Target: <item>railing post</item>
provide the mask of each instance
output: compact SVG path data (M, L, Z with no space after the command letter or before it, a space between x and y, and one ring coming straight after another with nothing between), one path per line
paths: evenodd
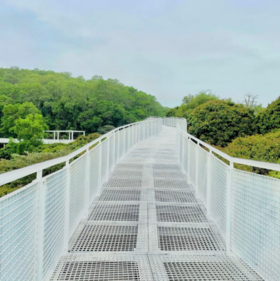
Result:
M211 183L212 179L211 164L212 150L209 150L209 152L207 156L207 195L206 202L207 200L206 206L207 204L207 214L210 219L211 215Z
M118 139L117 154L117 162L119 160L120 156L120 132L122 131L118 130Z
M181 145L182 149L181 154L182 154L181 159L181 163L183 174L185 171L184 164L184 160L185 156L184 158L185 152L184 141L184 137L185 136L181 135Z
M37 176L38 186L39 191L38 194L38 236L37 253L38 257L37 262L37 280L39 281L43 280L43 276L44 248L44 235L45 215L45 204L46 200L45 187L45 182L43 182L42 175L42 170L37 172Z
M114 132L113 135L113 142L112 146L113 148L112 154L113 152L112 157L112 163L113 161L112 169L114 169L116 162L116 160L115 157L116 159L115 155L116 147L115 149L116 143L116 132Z
M89 207L90 201L89 203L90 189L90 160L89 147L86 151L86 165L85 170L86 168L85 175L86 175L85 178L85 200L84 213L84 217L87 218L88 214Z
M190 146L191 138L188 137L187 139L188 151L187 149L188 153L188 164L187 171L188 183L190 183L190 171L191 173L190 168L191 164L190 157L191 159L190 152Z
M110 171L109 172L110 168L110 152L111 154L110 147L111 136L112 136L111 134L107 139L106 142L107 140L107 164L106 173L106 177L105 181L109 180L108 179L108 178Z
M101 195L100 194L100 192L102 187L103 181L102 183L102 153L103 145L101 139L99 142L100 149L99 147L99 161L98 168L99 166L98 171L99 169L98 174L98 192L97 196ZM104 162L106 160L104 159L103 159Z
M123 157L126 153L126 135L127 131L126 133L126 128L124 128L122 129L124 142L123 144L124 148L123 149L123 155L122 155Z
M226 249L228 254L230 254L231 250L231 227L232 209L232 174L234 166L232 161L230 161L230 165L228 169L227 178L227 197L226 204L227 208L226 209L227 213L226 218Z
M130 125L128 133L130 134L128 134L129 144L128 151L130 151L131 147L132 140L132 136L131 131L132 133L132 128Z
M199 195L198 192L198 185L199 169L199 144L197 141L195 152L195 191L197 196Z
M66 178L65 203L65 210L64 235L64 252L67 252L68 250L69 233L70 207L70 164L68 159L66 162L65 171L66 169Z

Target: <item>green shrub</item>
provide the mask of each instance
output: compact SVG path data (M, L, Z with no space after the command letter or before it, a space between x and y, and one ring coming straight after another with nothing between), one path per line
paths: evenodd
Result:
M270 104L269 104L267 108L259 113L257 117L257 124L259 133L264 134L276 129L280 129L280 96L279 98Z
M275 163L279 163L280 155L280 130L272 133L268 133L264 135L256 135L244 137L239 137L237 138L225 148L219 148L224 152L229 155L233 157L248 159L252 160L268 162ZM259 173L257 174L269 175L280 178L279 173L271 171L268 171L264 169L241 165L237 165L238 168L249 171Z
M222 100L215 100L213 101L209 101L199 106L190 113L188 121L189 127L189 133L210 144L224 147L234 139L237 137L255 134L256 130L255 118L253 110L246 108L240 104L236 104L230 101Z
M111 125L106 125L98 129L98 133L101 134L105 134L109 132L110 132L110 131L115 129L115 127Z
M169 109L166 113L166 117L176 117L177 116L177 112L179 108L178 105L177 107Z
M196 108L203 104L204 104L209 101L215 100L219 100L219 97L213 94L212 93L212 92L208 90L207 91L203 90L205 91L200 91L198 94L194 95L189 94L183 98L181 106L178 109L175 113L177 117L183 117L188 119L191 112Z
M0 164L0 173L4 173L10 171L18 169L35 164L67 155L90 142L101 136L96 133L94 133L87 136L81 136L73 142L68 144L57 143L48 145L44 144L39 147L37 152L31 152L33 153L26 152L25 155L11 154L11 159L1 159ZM34 174L26 177L0 187L0 197L30 183L31 181L35 179L36 175ZM54 172L61 169L65 165L62 163L49 168L43 171L43 175L45 176ZM78 155L75 159L79 157Z

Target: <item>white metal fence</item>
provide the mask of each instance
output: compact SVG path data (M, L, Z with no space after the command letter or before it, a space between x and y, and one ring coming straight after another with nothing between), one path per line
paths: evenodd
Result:
M280 165L230 157L218 150L187 133L186 120L181 118L150 118L144 121L124 126L116 129L65 157L52 160L0 175L0 185L5 184L32 174L37 173L37 178L32 183L0 199L0 280L48 280L61 255L67 251L69 239L81 219L86 217L89 206L93 200L100 192L102 184L107 180L116 163L137 143L160 132L162 125L177 127L178 159L183 171L187 174L189 183L193 185L197 195L205 205L209 216L214 220L226 242L228 254L234 253L240 257L267 281L280 281L280 180L273 178L239 170L234 168L234 164L240 164L272 170L280 171ZM46 177L42 177L42 170L61 163L67 163L64 168ZM228 164L217 158L214 153L227 160ZM69 161L80 154L77 160Z
M120 127L81 148L67 156L44 162L0 175L0 185L6 184L29 175L36 173L38 177L32 183L0 199L0 280L29 280L48 280L52 273L61 255L67 251L69 239L81 219L87 216L89 206L93 200L100 192L102 184L107 180L116 163L137 143L160 132L163 122L163 118L150 118L144 121ZM65 168L42 178L42 170L61 163L66 163ZM79 155L82 156L71 162L70 160Z
M188 177L188 182L194 186L197 195L205 205L209 216L214 220L226 242L227 250L229 255L233 253L241 258L265 280L272 281L280 281L280 180L278 179L247 172L234 168L234 164L241 164L271 170L280 171L280 165L231 157L194 137L186 132L183 119L173 118L168 119L164 118L164 124L170 126L177 127L178 145L178 158L183 171ZM222 157L227 161L222 161L216 156L213 153Z

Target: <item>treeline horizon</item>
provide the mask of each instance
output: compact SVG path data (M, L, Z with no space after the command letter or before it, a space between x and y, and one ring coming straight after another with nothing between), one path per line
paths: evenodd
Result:
M41 113L46 124L50 130L60 129L61 130L84 130L87 134L95 132L105 126L118 127L127 124L142 120L150 116L158 116L163 117L168 109L160 104L154 96L138 90L130 86L126 86L116 79L110 79L105 80L100 76L96 75L87 80L80 76L75 78L68 72L57 73L53 71L20 69L17 67L0 68L0 119L4 116L3 110L5 106L9 105L22 104L26 102L31 102ZM15 133L0 129L0 137L16 137Z

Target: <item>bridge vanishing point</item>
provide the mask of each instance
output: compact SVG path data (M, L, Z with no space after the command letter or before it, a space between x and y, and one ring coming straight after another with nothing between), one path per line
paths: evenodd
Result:
M208 280L263 280L280 281L280 180L236 169L234 163L280 171L280 165L235 158L229 156L186 133L186 120L178 118L149 118L144 121L117 128L68 156L48 161L0 175L0 185L37 173L36 179L28 185L0 199L0 280L79 280L83 281L110 280L155 280L159 281ZM47 176L43 176L43 170L64 162L64 168ZM226 159L227 163L219 159L217 155Z

